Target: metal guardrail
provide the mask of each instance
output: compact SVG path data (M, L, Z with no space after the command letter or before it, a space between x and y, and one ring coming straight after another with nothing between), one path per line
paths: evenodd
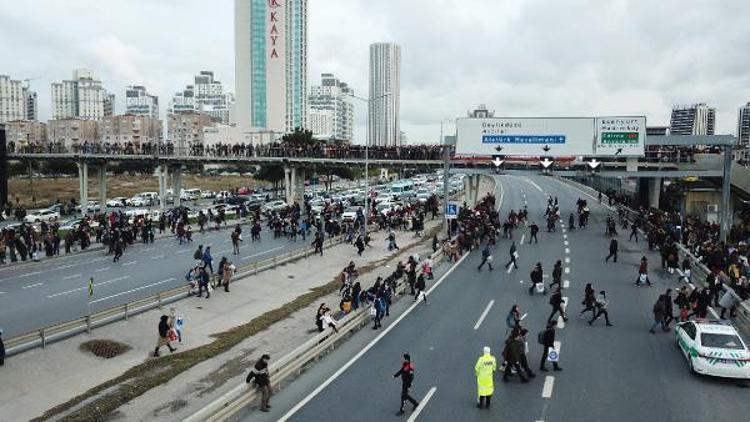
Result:
M268 367L272 388L278 390L283 383L301 374L311 362L317 361L322 356L333 350L337 344L347 339L349 335L357 331L370 322L369 307L363 307L350 313L337 322L338 333L327 330L313 337ZM229 418L245 407L256 401L259 395L257 390L243 382L189 417L184 422L208 422L223 421ZM445 256L441 249L431 255L435 265L439 264ZM400 280L396 290L397 296L402 297L402 293L406 288L405 277ZM422 273L420 267L417 273Z
M130 316L154 309L181 299L189 297L190 286L183 286L110 308L76 319L44 327L5 340L6 353L8 357L38 347L45 348L48 343L65 339L84 332L89 332L94 328L100 327L119 320L127 320ZM298 250L278 255L238 267L234 277L239 277L256 274L300 259L306 258L314 254L314 249L304 247ZM343 243L343 235L335 238L330 238L324 248L329 248Z
M724 275L719 275L720 278L725 277L721 280L724 293L732 295L736 303L736 313L735 322L743 329L750 332L750 300L745 301L731 288L725 283L729 279ZM696 257L681 243L677 243L680 260L688 258L691 264L692 272L691 279L701 280L699 284L703 287L707 286L705 279L712 271L707 267ZM559 179L595 197L600 192L591 187L569 179L563 178ZM645 221L639 212L623 205L618 205L619 208L627 210L630 217L638 216ZM691 282L690 285L695 289L695 284ZM603 200L608 198L603 193Z

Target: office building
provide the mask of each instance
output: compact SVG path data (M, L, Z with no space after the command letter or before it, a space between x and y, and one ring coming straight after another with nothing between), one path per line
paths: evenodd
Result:
M65 118L61 119L49 120L47 127L47 135L48 141L54 144L64 145L67 149L73 146L80 146L85 143L90 144L99 142L99 126L97 120L74 118Z
M6 138L8 143L13 142L16 146L43 145L47 140L47 123L31 120L14 120L6 123Z
M401 53L400 46L394 43L375 43L370 46L369 78L368 131L368 144L372 146L400 146L401 142L400 117L400 75Z
M114 114L115 95L107 92L102 86L101 81L95 78L91 70L84 69L78 69L73 72L73 79L51 84L52 94L52 113L55 120L72 118L85 119L99 119Z
M27 115L26 106L26 98L24 94L24 88L21 80L12 80L8 75L0 75L0 123L4 123L19 120L26 120Z
M125 98L126 114L129 114L141 116L148 116L154 119L159 119L159 112L158 97L150 94L144 86L127 86L126 91Z
M175 94L170 104L169 110L169 114L178 114L185 113L190 114L199 113L210 116L214 121L226 124L230 121L230 111L234 101L234 96L230 93L225 93L222 83L214 78L214 72L210 71L201 71L198 75L194 76L194 83L186 86L184 90Z
M215 125L215 120L209 115L198 112L183 112L169 115L168 120L168 128L169 140L174 146L179 154L186 154L193 146L202 146L204 139L204 129Z
M708 107L705 103L701 103L685 106L675 106L672 110L670 124L670 135L713 135L715 128L715 119L716 113L715 108Z
M148 144L153 145L157 144L162 139L162 121L149 115L124 114L124 115L107 116L98 121L97 141L103 143L126 145L130 144L137 147Z
M354 93L347 83L339 81L333 74L325 73L321 75L321 84L312 86L308 101L309 107L308 118L309 122L308 127L317 139L351 142L353 137L354 106L351 97Z
M25 87L24 92L26 107L26 116L25 120L32 121L38 120L38 108L37 101L38 97L36 92L32 91L27 87Z
M646 129L646 136L665 136L669 135L670 131L668 130L670 130L669 126L647 126Z
M485 104L479 104L475 110L467 112L467 116L471 118L490 118L494 117L496 111L489 111Z
M236 101L234 119L242 131L270 131L280 133L291 132L296 128L307 128L307 65L308 61L307 46L307 0L235 0L235 71Z
M737 134L738 146L742 147L746 147L750 146L750 101L747 104L740 107L738 111Z

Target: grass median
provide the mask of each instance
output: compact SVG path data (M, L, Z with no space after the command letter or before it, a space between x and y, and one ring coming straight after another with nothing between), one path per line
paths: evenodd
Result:
M105 382L63 403L48 410L41 416L32 421L42 421L69 413L61 418L65 421L104 421L121 406L142 395L152 389L168 382L182 373L203 362L228 351L249 337L253 336L269 328L274 324L289 317L294 313L309 306L321 298L338 291L340 282L333 280L324 285L310 289L310 291L279 307L254 318L247 323L213 335L215 340L208 344L157 359L151 359L128 370L120 376ZM360 268L360 275L368 274L401 254L414 250L431 240L440 230L439 226L428 231L421 241L379 260Z

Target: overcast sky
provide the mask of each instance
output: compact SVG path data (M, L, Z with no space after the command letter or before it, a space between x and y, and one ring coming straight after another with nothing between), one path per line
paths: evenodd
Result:
M359 95L367 95L368 44L380 41L394 41L402 45L401 120L410 142L437 141L441 119L459 117L483 102L499 116L540 116L647 115L649 125L668 124L671 105L704 102L717 108L717 133L735 133L738 106L750 101L750 0L472 0L309 0L309 84L318 83L321 72L332 72L351 85ZM124 86L141 83L160 98L162 114L174 92L183 88L199 70L213 70L230 91L234 91L233 0L2 0L0 8L0 72L16 79L35 78L30 84L39 94L40 119L50 119L50 82L69 78L74 67L91 68L117 96L117 112L124 112ZM364 105L358 103L356 139L363 142L365 117Z

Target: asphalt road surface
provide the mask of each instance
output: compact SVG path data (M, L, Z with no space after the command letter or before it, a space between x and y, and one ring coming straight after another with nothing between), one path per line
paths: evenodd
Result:
M628 231L619 235L620 253L618 263L604 263L610 241L603 236L606 216L614 212L591 197L556 180L540 176L499 175L503 190L502 215L528 205L530 219L542 226L538 244L529 245L526 229L518 229L514 235L519 248L519 270L505 271L510 241L503 238L494 249L494 271L476 271L481 257L476 250L456 266L428 296L430 304L417 306L385 335L380 331L362 330L272 398L272 413L262 414L254 407L245 409L236 419L251 421L369 421L398 420L400 381L393 378L404 352L410 353L417 372L411 394L420 401L432 393L415 419L426 421L506 420L511 421L749 421L748 389L738 386L735 382L691 375L671 333L649 334L653 302L666 288L679 286L676 278L669 279L661 270L658 254L645 252L646 243L627 242ZM537 376L525 385L515 376L506 384L497 373L491 411L476 408L476 379L472 369L484 346L490 346L500 365L506 329L505 316L515 302L528 315L523 324L528 328L529 364ZM542 350L536 339L551 310L547 296L527 294L529 271L540 260L547 275L558 258L565 262L563 276L570 320L557 330L562 372L540 372L538 368ZM578 197L588 200L591 210L590 226L583 230L546 233L543 214L549 195L557 196L565 223ZM578 316L586 282L592 282L596 291L607 290L612 328L600 320L590 326ZM653 287L634 287L639 259L645 254L649 257ZM412 304L408 299L396 305L402 309ZM395 322L393 315L383 323L386 328ZM408 404L405 420L413 415Z
M135 243L127 248L119 262L113 264L111 256L105 256L106 250L85 252L39 262L0 267L0 325L4 330L4 338L8 338L49 325L78 318L86 314L88 306L88 279L94 276L94 296L90 299L92 312L133 301L186 284L184 276L194 262L193 255L199 244L210 245L215 267L224 255L238 267L309 245L312 240L291 242L285 238L275 239L265 226L261 234L261 242L250 242L249 227L243 224L244 240L240 247L240 255L233 256L229 230L209 231L204 234L194 233L192 243L180 245L174 236L158 239L152 244Z

